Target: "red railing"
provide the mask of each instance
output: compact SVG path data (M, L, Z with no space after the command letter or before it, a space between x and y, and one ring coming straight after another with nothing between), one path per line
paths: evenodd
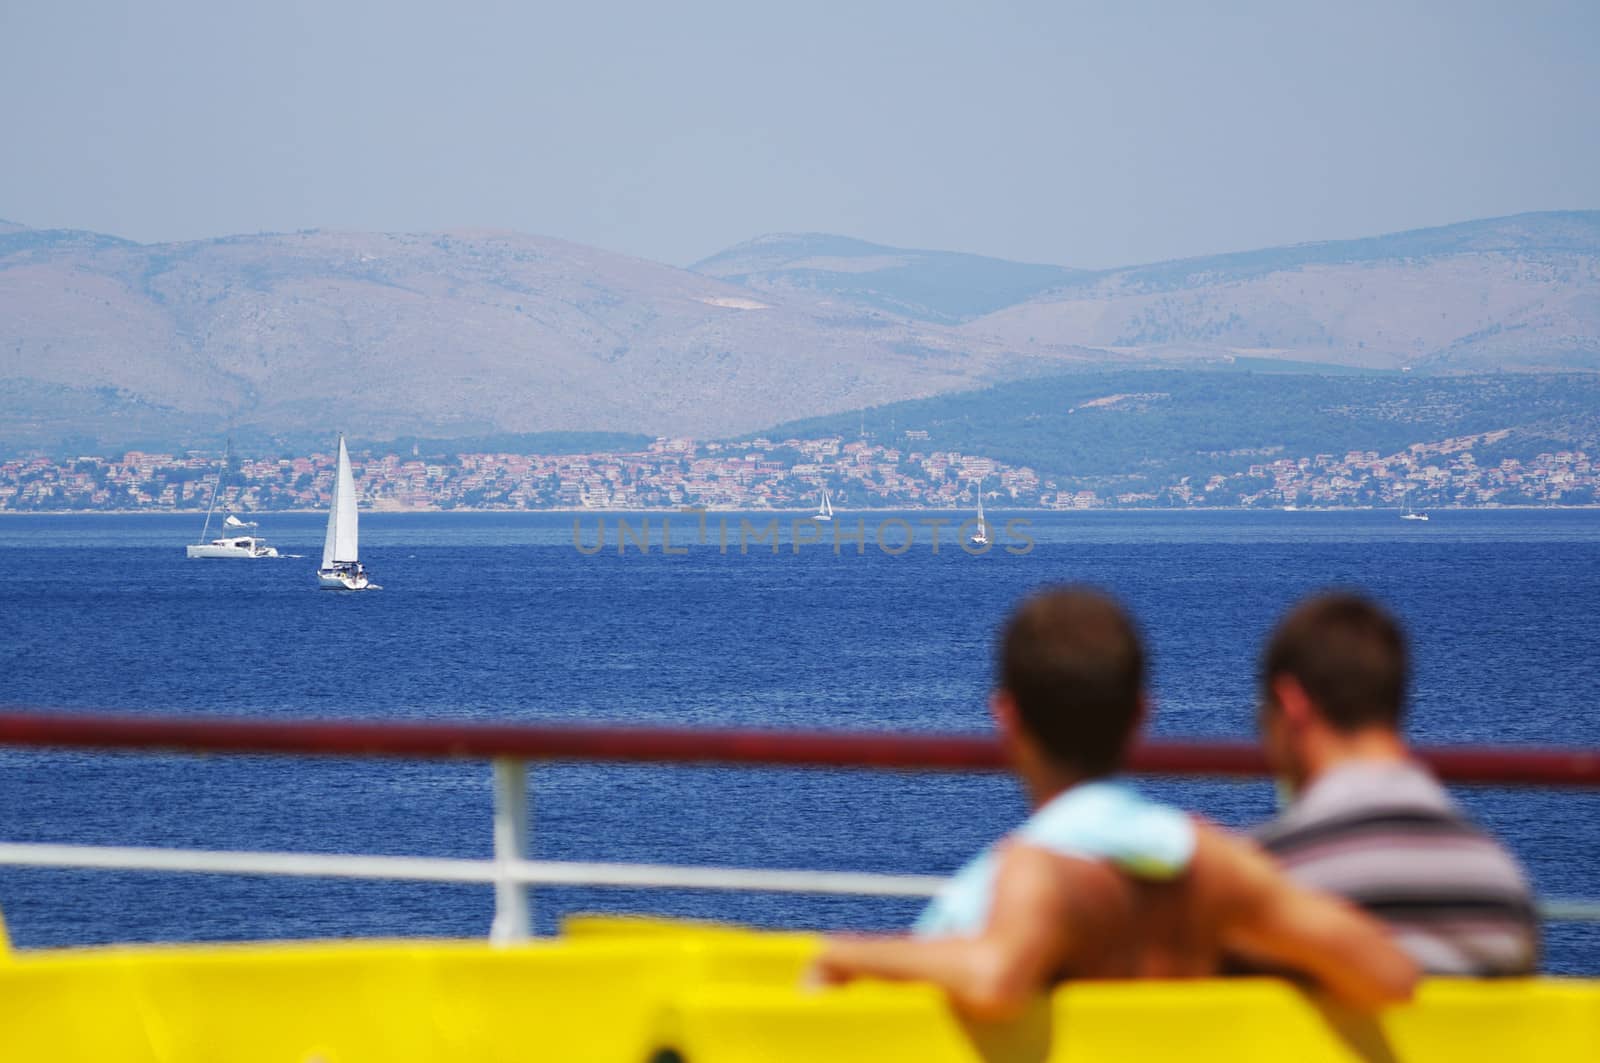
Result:
M653 762L915 770L996 770L1004 767L1003 751L994 737L825 732L717 731L615 727L228 719L47 713L0 713L0 745L219 753L489 759L493 766L493 860L312 853L229 851L0 842L0 865L493 883L496 897L491 941L523 940L532 930L527 888L539 884L671 887L927 897L941 884L935 876L850 872L543 861L528 859L527 770L531 762L558 760ZM1434 749L1419 753L1444 779L1461 783L1600 787L1600 750ZM1128 767L1138 773L1233 777L1261 776L1268 770L1260 751L1246 743L1150 742L1136 749ZM1549 919L1600 922L1600 904L1544 899L1540 909Z
M853 732L799 732L618 727L198 718L15 712L0 715L0 745L271 754L453 758L659 762L917 770L997 770L1004 767L1003 752L994 737ZM1417 753L1443 780L1462 784L1600 787L1600 749L1462 748L1424 748ZM1140 744L1129 760L1134 773L1238 778L1263 776L1269 771L1260 750L1246 742L1158 742Z

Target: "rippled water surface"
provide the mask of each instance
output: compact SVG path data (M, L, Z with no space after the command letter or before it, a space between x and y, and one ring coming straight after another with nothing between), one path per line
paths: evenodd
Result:
M674 555L661 553L661 516L651 517L650 552L617 554L616 517L606 516L606 547L590 557L576 549L571 515L363 514L363 556L384 591L350 596L314 589L323 518L295 513L261 518L270 540L295 558L256 562L186 561L181 546L195 534L193 518L162 515L0 518L0 704L223 716L643 723L678 726L983 731L993 631L1011 605L1033 586L1079 580L1110 587L1137 611L1152 646L1159 735L1247 738L1252 732L1254 655L1276 615L1300 593L1332 584L1365 587L1404 616L1418 655L1411 730L1418 741L1600 745L1594 690L1600 689L1600 511L1438 512L1429 523L1399 521L1393 513L1100 513L1036 515L1005 542L1031 551L969 556L913 513L882 530L893 555L877 546L882 514L840 516L842 533L864 520L864 547L829 544L739 549L739 516L729 517L726 553L712 514L701 546L694 518L673 516ZM477 856L490 852L488 767L476 763L118 755L0 750L0 839ZM536 769L532 789L535 854L565 858L942 872L1021 817L1021 804L1008 781L992 776L569 765ZM488 888L0 868L0 907L18 944L389 934L480 935L491 917ZM1600 896L1600 793L1462 790L1462 801L1515 845L1543 894ZM776 925L890 927L906 923L915 905L881 900L569 888L537 891L540 927L573 910L650 910ZM1150 787L1229 824L1248 825L1272 813L1268 785L1157 781ZM1559 925L1547 937L1549 967L1600 973L1600 931ZM583 516L577 542L593 551L602 517Z

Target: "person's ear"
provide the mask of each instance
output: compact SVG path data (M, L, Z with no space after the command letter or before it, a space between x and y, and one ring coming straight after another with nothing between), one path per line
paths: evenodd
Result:
M1008 760L1014 767L1030 762L1032 758L1031 739L1022 721L1020 710L1011 694L1002 688L991 693L989 704L991 713L996 723L1002 748Z
M1272 678L1271 685L1274 700L1277 704L1283 721L1296 728L1302 728L1313 720L1315 713L1310 697L1298 680L1291 675L1283 674Z
M1019 714L1013 697L1005 689L996 689L991 695L989 701L990 712L1002 737L1008 744L1014 741L1018 735L1020 726Z

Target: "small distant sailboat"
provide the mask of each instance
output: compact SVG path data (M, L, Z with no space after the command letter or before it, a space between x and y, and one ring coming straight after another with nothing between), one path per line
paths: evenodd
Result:
M320 589L353 590L375 589L358 558L358 514L353 475L343 434L338 439L337 467L321 565L317 574Z
M220 490L223 473L220 469L214 484L199 542L186 546L186 558L278 558L280 554L252 531L258 527L257 522L244 522L231 513L227 513L222 523L223 536L208 542L209 526ZM228 459L225 453L223 468L227 467Z
M970 538L970 544L977 546L989 546L988 526L983 507L982 481L980 479L977 494L977 530Z
M1428 514L1424 512L1417 512L1412 508L1408 494L1405 498L1401 519L1405 520L1420 521L1427 521L1430 519Z
M831 497L827 489L824 487L821 492L821 498L818 511L814 516L812 520L821 521L831 521L833 518L833 509L831 501Z

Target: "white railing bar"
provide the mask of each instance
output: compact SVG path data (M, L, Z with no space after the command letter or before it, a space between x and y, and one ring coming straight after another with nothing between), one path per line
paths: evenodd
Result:
M604 886L830 894L916 898L932 896L946 881L939 876L858 872L759 869L623 863L519 860L504 866L498 861L458 858L173 849L146 847L111 847L40 843L0 843L0 866L19 866L470 883L494 884L505 878L528 885ZM1557 922L1600 923L1600 901L1545 899L1537 904L1542 918Z
M527 940L531 932L532 918L527 885L515 877L514 869L525 861L528 826L527 772L525 762L511 758L497 758L492 761L493 779L493 845L497 873L495 881L495 914L491 925L490 940L497 945Z
M1537 907L1542 918L1549 921L1579 923L1600 923L1600 901L1556 899L1544 899L1539 901Z
M446 882L487 883L495 881L499 870L493 860L392 856L363 856L286 852L223 851L119 846L99 846L41 843L0 843L0 865L204 873L223 873L307 877L360 878Z
M526 860L508 861L457 858L180 849L35 843L0 843L0 865L100 869L474 883L498 883L505 880L528 885L580 885L703 889L910 897L930 897L945 881L939 876L830 871L757 869L649 864Z
M935 894L946 882L941 876L837 871L779 870L671 865L552 861L527 861L522 866L521 881L543 884L673 888L926 898Z

